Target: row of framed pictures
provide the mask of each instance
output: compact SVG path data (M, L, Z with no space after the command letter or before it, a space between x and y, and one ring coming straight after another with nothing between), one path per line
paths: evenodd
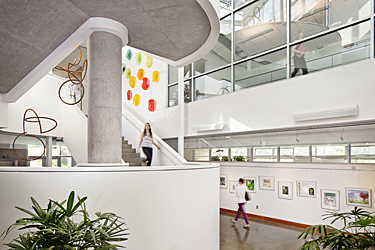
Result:
M346 187L346 204L349 205L358 206L371 207L371 189L363 188L352 188ZM333 190L321 189L321 208L326 209L339 210L340 198L340 194L339 190ZM297 196L317 198L317 186L315 181L296 181L296 190ZM281 199L286 199L293 200L293 182L283 181L278 181L278 197ZM268 190L275 191L275 176L259 176L259 190ZM229 183L229 191L234 194L238 185L238 180L228 180L228 175L220 175L220 188L227 189ZM245 183L250 193L257 193L257 177L244 177Z

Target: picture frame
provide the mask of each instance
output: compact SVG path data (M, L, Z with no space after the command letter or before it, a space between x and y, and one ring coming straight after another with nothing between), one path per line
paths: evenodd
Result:
M220 175L220 177L219 184L221 189L227 189L228 187L228 175L224 174Z
M230 180L229 183L229 192L232 193L236 193L238 185L238 181L236 180Z
M354 188L346 187L346 204L348 205L355 206L368 207L372 207L372 195L371 191L373 190L366 188Z
M333 190L321 189L321 207L322 209L337 210L341 210L339 209L340 205L340 191L338 190Z
M257 185L257 178L255 177L244 177L245 184L247 187L249 192L252 193L256 193Z
M293 200L293 182L279 181L278 184L278 198L282 199L286 199Z
M297 181L296 184L297 196L308 197L312 198L316 198L317 194L316 182L314 181Z
M274 191L275 189L275 177L273 176L259 176L259 189L262 190L267 190Z

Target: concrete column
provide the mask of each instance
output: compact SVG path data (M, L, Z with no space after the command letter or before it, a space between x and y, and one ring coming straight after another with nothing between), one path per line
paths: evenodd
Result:
M89 80L90 78L89 93L88 122L88 163L122 163L122 146L121 142L122 138L122 114L121 112L122 106L121 62L122 58L121 50L122 46L122 40L116 35L109 33L100 31L92 34L89 39Z

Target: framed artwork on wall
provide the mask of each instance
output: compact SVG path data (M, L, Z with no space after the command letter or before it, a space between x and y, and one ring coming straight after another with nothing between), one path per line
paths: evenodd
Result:
M281 199L288 199L292 200L293 198L293 182L278 181L278 197Z
M346 190L346 204L349 205L367 207L371 207L372 205L371 189L363 188L351 188L347 187Z
M228 187L228 175L222 174L224 175L220 175L220 188L225 189L229 188Z
M256 193L256 183L257 185L256 180L258 178L254 177L244 177L245 181L245 185L246 185L250 193Z
M337 190L331 190L321 189L321 205L322 209L339 210L340 198L340 192Z
M300 196L316 198L316 182L312 181L297 181L296 190L297 188L297 195Z
M238 184L238 181L234 180L230 180L229 183L229 192L232 193L236 193Z
M259 189L264 190L275 190L275 180L274 176L259 176Z

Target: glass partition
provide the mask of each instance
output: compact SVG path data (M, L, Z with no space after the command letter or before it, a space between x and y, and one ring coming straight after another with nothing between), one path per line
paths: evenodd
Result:
M170 85L178 82L178 68L174 67L170 65L168 65L168 85ZM191 77L191 64L184 66L184 79L187 79Z
M369 58L370 56L370 22L365 22L354 26L350 27L301 43L295 45L291 47L292 63L291 77L295 77L297 75L306 74L342 65L348 64Z
M197 161L209 161L210 159L210 150L208 149L195 149L194 152L194 160Z
M192 64L185 66L184 74L185 80L191 80L193 87L190 92L190 101L194 101L231 92L238 91L249 87L308 74L327 69L360 61L371 57L371 35L373 27L371 25L371 11L373 3L368 0L353 1L349 0L294 0L289 2L291 10L290 20L287 20L287 0L260 0L256 1L244 0L222 0L218 2L220 21L220 33L217 42L212 50L203 57ZM177 68L169 67L169 77L168 86L172 86L178 81ZM177 104L172 95L168 100L168 106L173 106ZM212 77L219 72L226 76ZM174 88L169 89L170 94L175 93ZM291 73L287 76L287 66ZM232 79L230 73L235 73ZM290 29L286 30L290 22ZM221 70L228 71L224 74ZM205 73L209 74L202 78Z
M347 163L348 161L348 145L346 144L339 144L333 145L327 144L329 145L312 145L312 162L317 162L322 163L326 162L337 163Z
M305 37L334 28L339 27L337 26L348 24L359 19L369 16L371 12L370 1L368 0L355 1L339 0L332 1L324 0L297 0L291 2L291 28L292 40L297 40L303 38L298 36L301 31Z
M229 159L229 152L228 148L214 148L212 149L211 150L211 161L228 161Z
M173 84L175 85L168 86L168 107L170 107L178 105L178 84ZM184 102L187 103L191 102L192 101L191 94L191 80L188 80L184 82Z
M271 147L253 147L253 162L277 162L277 147L275 146Z
M309 162L309 145L291 145L289 146L280 146L280 162Z
M231 63L231 16L229 16L220 21L220 32L218 40L215 46L210 52L194 63L195 71L195 75L209 71L227 65Z
M220 4L219 17L223 17L230 13L231 13L232 5L232 0L220 0Z
M206 75L195 78L194 83L194 90L195 100L199 100L225 94L232 92L231 83L231 68L229 67L222 70L217 71Z
M267 50L286 44L286 2L282 0L267 0L265 1L258 1L246 7L239 10L234 13L235 25L235 33L234 37L235 49L235 60L240 60Z
M170 107L178 105L178 84L174 84L176 85L169 86L168 89L168 107Z
M351 144L350 147L350 162L353 163L375 163L375 143L361 143L359 144Z
M265 55L261 57L254 59L241 63L235 65L235 90L238 91L250 87L279 80L286 79L287 75L286 66L286 49L284 49L279 51Z
M238 148L232 148L230 149L231 161L251 161L251 159L249 155L249 151L250 149L245 147L242 147Z

